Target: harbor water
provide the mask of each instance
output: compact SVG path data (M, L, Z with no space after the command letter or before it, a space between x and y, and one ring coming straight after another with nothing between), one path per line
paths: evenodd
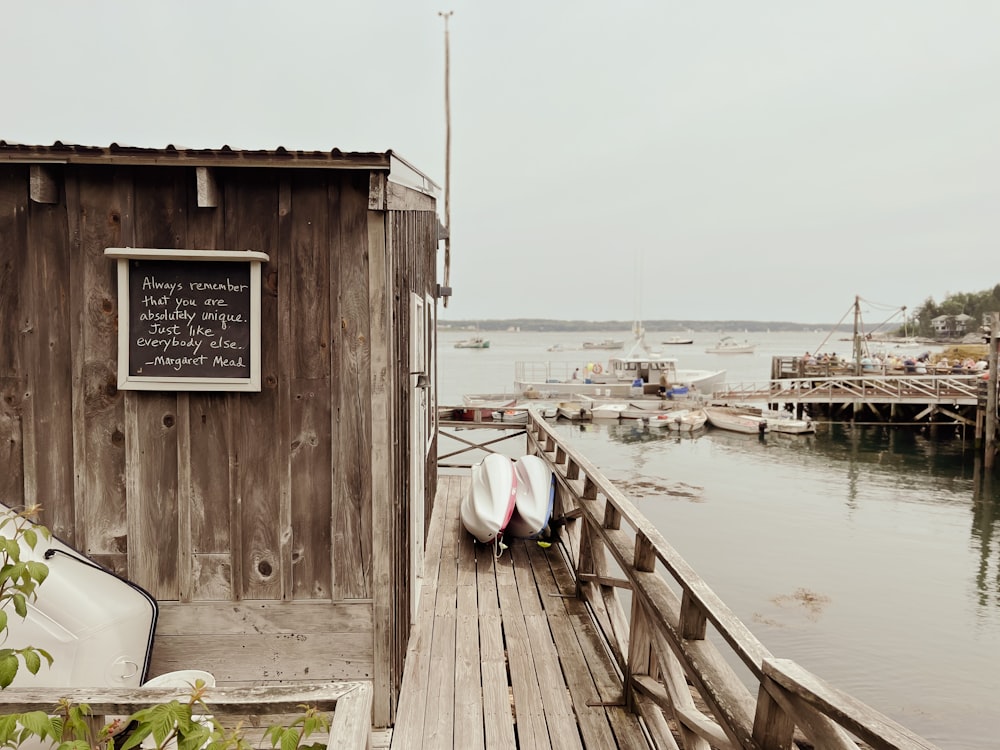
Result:
M683 437L629 420L618 423L557 423L557 430L633 499L639 508L772 653L800 664L943 748L986 749L1000 745L1000 535L1000 483L984 480L973 449L973 432L947 427L933 436L917 429L821 423L815 435L744 435L709 429ZM608 339L609 333L489 332L490 349L454 349L463 332L444 330L439 333L438 400L441 405L458 405L466 393L512 393L515 360L556 360L579 366L607 360L608 351L582 350L582 341ZM818 349L848 354L852 343L817 333L726 333L758 343L754 354L705 354L721 334L695 333L693 345L660 346L671 334L647 333L647 342L677 357L681 368L726 368L728 382L767 381L772 356L794 356ZM627 330L613 338L629 340Z

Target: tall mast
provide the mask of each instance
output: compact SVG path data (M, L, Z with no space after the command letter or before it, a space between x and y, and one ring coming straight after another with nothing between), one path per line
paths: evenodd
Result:
M859 296L856 295L854 309L854 336L853 334L854 350L855 374L860 376L861 370L862 348L861 338L859 329L860 317L860 307Z
M446 232L444 240L444 287L450 287L450 190L451 136L450 91L450 51L448 22L454 11L438 12L444 20L445 66L445 95L446 137L444 207L444 220ZM449 297L444 297L444 307L448 306Z

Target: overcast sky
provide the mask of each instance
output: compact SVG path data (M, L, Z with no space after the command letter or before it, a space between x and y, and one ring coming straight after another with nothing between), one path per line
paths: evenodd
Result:
M858 295L882 305L915 307L953 292L977 292L1000 282L996 259L1000 236L1000 7L998 0L650 0L646 2L422 0L280 2L101 0L5 0L0 28L0 64L4 70L0 139L20 143L257 148L395 150L443 187L445 181L444 22L437 12L450 10L452 130L452 298L441 318L734 319L837 323Z

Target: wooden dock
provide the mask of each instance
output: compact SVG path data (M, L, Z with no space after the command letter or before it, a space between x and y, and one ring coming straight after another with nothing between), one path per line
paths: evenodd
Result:
M416 626L410 642L393 739L392 748L566 748L653 747L636 716L624 707L623 681L582 600L576 598L576 583L557 546L544 549L532 542L516 541L496 560L491 546L478 544L462 529L457 508L471 481L469 474L441 477L426 548L425 579Z
M497 430L471 423L440 424L440 434L461 444L442 468L428 535L419 611L410 636L391 748L664 748L668 750L789 750L793 748L931 750L934 745L789 660L775 657L740 621L620 490L580 453L562 441L550 425L532 412L525 427L497 438ZM518 539L496 560L492 547L476 544L460 523L459 506L471 480L468 464L461 470L454 460L464 453L470 465L503 442L506 450L523 440L517 455L536 454L548 464L556 477L555 517L565 522L557 543L546 549ZM626 590L628 606L618 597ZM469 435L483 433L478 443Z

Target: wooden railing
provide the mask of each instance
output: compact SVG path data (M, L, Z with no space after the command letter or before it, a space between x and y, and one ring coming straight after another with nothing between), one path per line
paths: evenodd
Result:
M214 716L256 716L300 714L304 705L311 706L322 712L333 712L327 746L331 750L357 750L371 748L372 683L363 681L296 685L241 687L210 687L205 690L204 701ZM105 716L128 716L139 710L174 700L188 701L191 692L178 688L100 688L90 689L57 687L53 688L10 688L0 691L0 715L38 711L55 714L61 699L68 698L75 704L88 703L94 723L103 726Z
M965 375L905 375L886 377L865 375L823 376L786 378L765 383L733 384L712 394L714 399L823 401L834 400L839 401L934 402L975 404L985 397L985 381L980 377Z
M935 746L873 709L830 686L791 661L775 658L681 557L623 493L581 454L561 441L548 423L533 414L527 426L528 452L543 457L557 476L557 512L567 519L561 541L575 573L579 595L589 603L624 676L625 701L643 717L658 747L689 750L728 749L778 750L792 747L793 739L804 739L815 747L836 750L857 750L859 741L873 748L926 749ZM631 607L627 613L618 596L619 589L630 591ZM665 718L672 718L682 741L678 746ZM741 678L731 663L742 663L749 677Z

